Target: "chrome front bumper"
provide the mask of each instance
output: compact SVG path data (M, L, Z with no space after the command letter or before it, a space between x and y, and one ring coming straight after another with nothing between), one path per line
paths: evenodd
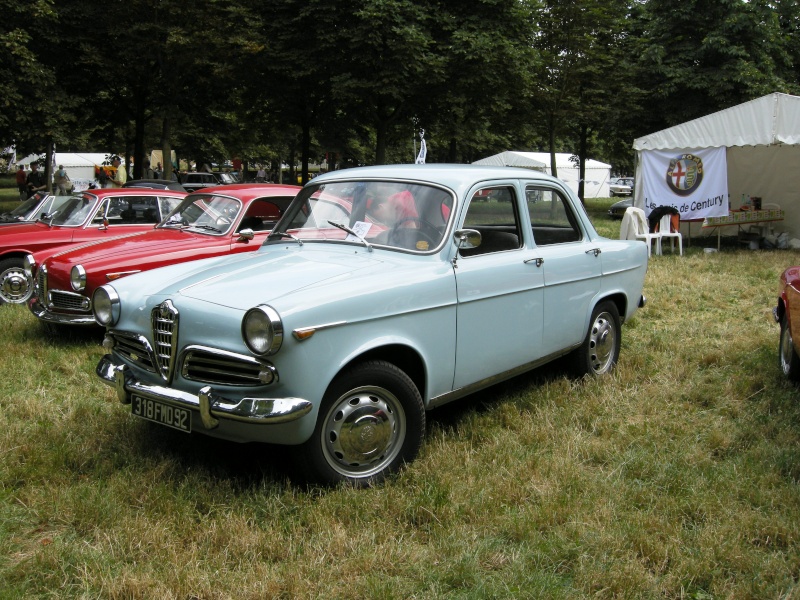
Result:
M62 325L95 326L99 326L92 314L75 314L53 313L45 306L40 301L38 297L33 297L28 303L29 309L36 317L45 322Z
M199 411L205 429L213 429L219 425L218 417L254 424L270 424L285 423L301 418L312 410L312 402L298 398L243 398L237 401L228 399L214 392L211 386L204 386L197 395L163 386L147 384L136 380L129 366L122 364L115 364L111 355L105 354L96 367L96 373L104 383L115 388L119 401L124 404L129 404L133 394L193 410Z

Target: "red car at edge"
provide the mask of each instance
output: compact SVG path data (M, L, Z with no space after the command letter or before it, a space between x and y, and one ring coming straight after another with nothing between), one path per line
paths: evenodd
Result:
M141 188L110 188L88 190L75 194L51 213L35 222L3 226L0 230L0 303L26 303L32 294L33 280L26 274L25 256L36 253L53 253L64 248L84 243L106 240L124 234L150 230L175 208L186 195L184 191L145 189Z

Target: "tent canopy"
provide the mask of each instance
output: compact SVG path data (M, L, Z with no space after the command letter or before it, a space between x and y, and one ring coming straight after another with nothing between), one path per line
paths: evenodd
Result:
M106 159L107 154L101 153L67 153L57 152L55 155L55 161L56 165L63 165L65 169L84 167L90 167L93 169L95 165L101 165ZM39 160L44 160L45 155L32 154L23 158L18 158L16 163L26 165Z
M792 145L800 143L800 97L779 93L773 93L751 101L653 133L635 140L633 146L636 151L696 148L729 147L786 144Z
M726 147L728 192L731 209L739 209L743 195L761 197L763 203L779 204L785 213L784 221L775 224L775 230L786 230L796 237L800 237L800 97L779 93L772 93L745 103L704 116L636 139L632 145L637 152L637 162L634 206L644 207L642 156L649 151L685 151ZM700 224L693 224L690 231L700 232Z
M526 152L505 151L474 162L473 164L482 165L522 167L542 171L546 171L546 164L532 157L534 153Z

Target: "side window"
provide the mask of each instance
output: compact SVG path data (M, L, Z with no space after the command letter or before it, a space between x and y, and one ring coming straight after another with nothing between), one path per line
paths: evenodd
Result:
M472 256L516 249L520 248L522 239L517 208L516 195L513 187L499 186L479 190L472 196L462 228L478 230L481 234L481 244L476 248L459 250L462 256Z
M533 237L536 245L547 245L579 241L582 237L576 218L567 200L556 190L528 186L526 190L526 203L529 213L533 231Z

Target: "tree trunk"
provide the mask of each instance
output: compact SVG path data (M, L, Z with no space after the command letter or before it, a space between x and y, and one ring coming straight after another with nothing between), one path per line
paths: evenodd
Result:
M173 171L171 158L171 143L170 139L171 135L171 126L170 117L165 114L162 123L162 135L161 140L163 179L171 180L172 172Z

